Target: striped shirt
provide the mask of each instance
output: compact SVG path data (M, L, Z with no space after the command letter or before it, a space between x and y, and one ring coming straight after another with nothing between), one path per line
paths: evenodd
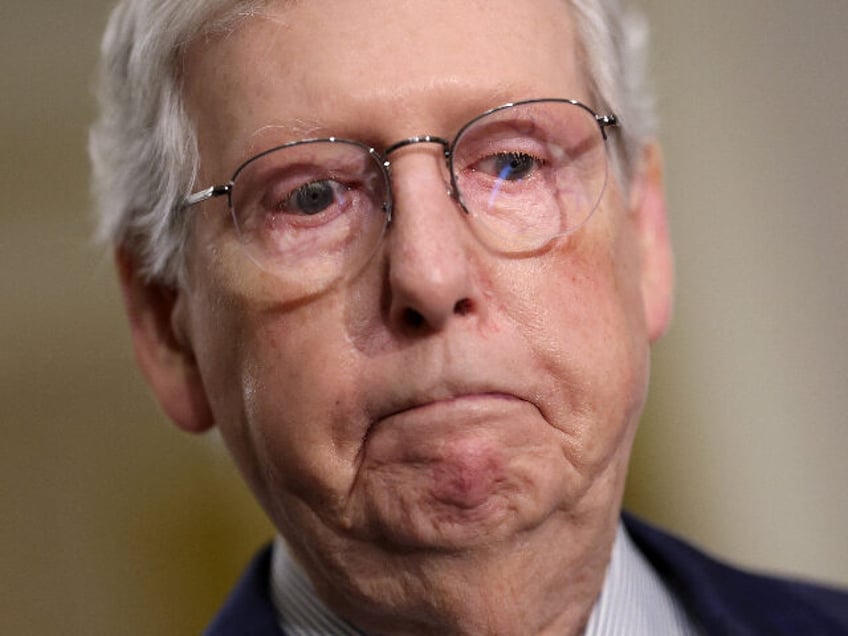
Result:
M698 632L680 603L634 545L620 524L601 592L589 619L584 636L608 636L612 635L641 636L696 636ZM291 557L284 541L278 538L274 547L271 581L271 595L277 611L279 623L284 632L292 636L368 636L333 614L317 596L306 575Z

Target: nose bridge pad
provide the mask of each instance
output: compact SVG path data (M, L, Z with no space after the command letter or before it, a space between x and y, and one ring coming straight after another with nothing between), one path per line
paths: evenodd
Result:
M453 178L450 172L450 168L449 163L446 168L447 173L447 177L445 181L446 189L446 193L450 199L452 199L455 203L460 204L460 199L458 194L454 186L453 182Z

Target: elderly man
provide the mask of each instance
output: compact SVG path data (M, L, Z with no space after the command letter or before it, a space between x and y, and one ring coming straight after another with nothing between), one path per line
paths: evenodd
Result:
M282 538L259 556L208 633L213 634L831 634L848 630L848 597L830 590L749 576L726 567L620 513L627 463L648 383L649 347L665 330L671 309L672 270L659 156L639 60L642 30L611 0L464 1L444 0L127 0L116 9L105 37L100 117L91 142L104 234L114 245L137 358L164 411L185 431L216 429Z

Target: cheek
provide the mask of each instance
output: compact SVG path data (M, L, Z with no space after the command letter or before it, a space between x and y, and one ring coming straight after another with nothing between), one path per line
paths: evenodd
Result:
M208 392L218 427L247 481L269 512L291 502L291 498L309 499L313 507L334 508L341 493L346 492L354 476L355 456L367 425L357 404L359 373L339 326L339 311L332 302L317 303L283 311L249 309L244 303L229 301L227 310L218 312L209 331L209 350L215 350L215 358L201 360Z
M524 275L510 277L511 282L505 294L522 300L512 303L511 319L522 326L522 332L545 374L554 381L549 393L542 398L545 414L550 423L563 433L564 451L570 462L584 473L593 473L608 463L614 455L626 461L628 437L632 437L645 396L648 372L648 348L638 282L638 268L619 236L604 228L600 232L584 234L540 257Z

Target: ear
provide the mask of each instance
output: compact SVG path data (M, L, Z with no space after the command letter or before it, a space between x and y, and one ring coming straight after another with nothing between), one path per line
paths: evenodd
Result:
M641 258L641 288L644 314L650 342L655 342L664 334L670 322L673 303L674 270L673 255L670 240L663 177L662 153L658 143L652 143L645 148L630 191L630 208L640 240Z
M186 336L188 324L187 298L184 291L146 280L140 273L135 257L127 250L119 248L116 252L116 262L125 306L128 316L135 355L141 370L164 412L183 430L197 433L206 431L215 424L190 341Z

